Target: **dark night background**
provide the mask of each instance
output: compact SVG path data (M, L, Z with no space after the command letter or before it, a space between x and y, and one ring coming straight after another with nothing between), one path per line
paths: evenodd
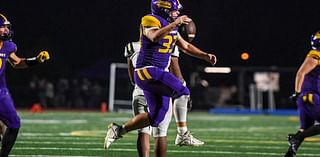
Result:
M31 0L23 1L1 0L0 12L5 15L13 25L14 40L18 46L18 56L33 56L41 50L48 50L52 56L52 60L45 65L23 71L13 71L11 67L7 69L8 80L10 87L14 84L22 84L34 74L49 78L60 77L70 77L84 74L91 70L96 69L98 77L104 79L108 77L109 62L126 62L123 52L125 44L138 39L140 19L144 15L150 13L149 0L132 1L126 0L106 0L74 1L63 0L47 1ZM195 22L197 26L197 34L194 44L206 51L215 53L218 58L217 66L261 66L298 67L301 63L310 47L309 40L311 34L320 28L319 16L320 18L320 0L198 0L180 0L184 8L183 13L189 15ZM194 58L184 57L181 61L184 73L188 73L196 70L196 65L208 66L206 62ZM247 62L240 59L240 54L245 51L250 53L250 58Z

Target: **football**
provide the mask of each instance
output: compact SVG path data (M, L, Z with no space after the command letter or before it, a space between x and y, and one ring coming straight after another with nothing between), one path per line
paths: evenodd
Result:
M196 26L194 22L195 21L191 21L189 24L184 24L179 27L179 32L183 39L189 42L193 42L191 41L195 38L196 32Z

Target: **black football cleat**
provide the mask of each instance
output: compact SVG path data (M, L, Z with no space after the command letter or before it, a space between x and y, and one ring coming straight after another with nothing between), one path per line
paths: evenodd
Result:
M288 152L292 153L294 155L296 154L299 147L302 142L302 140L298 139L296 135L294 134L289 134L287 138L288 140L289 148Z
M288 150L287 153L282 157L294 157L294 153L293 152ZM289 147L289 149L290 149L290 148Z

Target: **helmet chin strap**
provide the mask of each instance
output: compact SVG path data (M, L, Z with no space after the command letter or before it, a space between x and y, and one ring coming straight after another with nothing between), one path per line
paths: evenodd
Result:
M12 38L12 33L8 33L10 34L7 34L0 36L0 40L6 41L7 40L11 40Z

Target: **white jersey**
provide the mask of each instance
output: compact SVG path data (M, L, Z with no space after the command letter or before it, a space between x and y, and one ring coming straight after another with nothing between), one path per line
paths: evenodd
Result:
M131 42L126 45L124 55L125 57L130 59L132 62L134 69L136 66L137 59L141 48L140 42ZM133 96L142 95L144 95L143 90L139 87L136 85L135 84L135 88L133 92ZM171 55L171 56L178 57L179 57L179 53L180 53L177 47L178 46L175 46ZM165 70L165 71L169 71L168 66ZM170 65L170 60L169 63L168 65Z

